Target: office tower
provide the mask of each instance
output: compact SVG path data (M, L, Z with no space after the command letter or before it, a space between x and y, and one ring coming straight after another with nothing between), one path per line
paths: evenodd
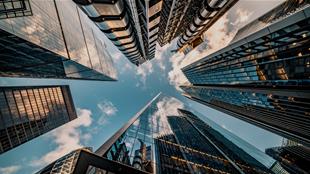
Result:
M181 11L181 17L176 19L177 21L171 20L178 23L175 30L171 32L170 41L176 37L180 36L177 43L177 47L179 52L183 52L185 54L189 53L192 50L203 42L203 33L208 30L211 26L233 6L239 1L237 0L204 0L192 1L188 0L187 3L185 0L185 5L183 15ZM182 7L184 2L180 1Z
M64 79L81 79L86 80L117 81L117 76L112 58L108 52L105 44L96 33L97 27L93 29L90 24L91 22L77 7L73 2L56 0L46 1L34 0L30 1L26 0L8 0L0 2L0 76L11 77L51 78Z
M182 40L178 42L179 50L183 50L187 49L185 53L202 43L201 35L209 28L239 0L200 0L196 1L168 0L117 0L99 1L73 0L106 35L121 52L134 64L138 66L146 61L155 58L156 40L161 47L170 42L175 38L181 36ZM200 9L200 13L196 12Z
M72 97L69 86L67 85L63 85L59 86L27 86L5 87L0 87L0 139L0 154L8 151L20 145L56 128L77 118L77 116Z
M288 169L292 171L294 171L294 173L303 174L308 174L310 170L310 165L309 167L310 161L310 149L307 147L300 145L291 145L289 146L282 146L269 148L265 150L265 153L276 160L279 161L282 167Z
M288 0L273 9L242 28L238 32L229 45L181 69L191 84L179 85L185 92L183 95L188 98L262 128L299 143L310 147L310 90L309 86L310 70L310 60L309 56L310 52L310 26L309 19L310 15L309 1L298 1Z
M43 168L39 171L34 174L45 174L64 173L68 174L75 170L74 169L81 153L81 151L85 151L91 153L93 152L93 148L91 147L85 147L75 150L60 158Z
M160 19L159 13L161 9L161 1L128 0L117 0L97 1L77 0L73 0L89 17L98 27L129 60L132 63L138 66L147 60L154 58L156 46L157 34L155 31L158 27L158 23Z
M118 164L137 169L137 173L156 173L160 174L173 173L262 173L288 173L276 161L227 130L182 103L178 100L165 94L160 93L107 141L93 153L99 158L106 159L106 161L113 161ZM109 166L114 172L106 168L99 167L93 163L89 169L89 173L94 174L99 170L109 172L118 173L114 171L124 171L126 169ZM82 163L78 163L73 174L86 173L87 168L82 169ZM92 161L87 159L86 161Z

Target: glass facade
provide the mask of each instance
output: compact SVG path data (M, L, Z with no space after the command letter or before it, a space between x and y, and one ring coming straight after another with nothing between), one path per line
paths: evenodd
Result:
M276 161L238 137L176 99L165 94L161 93L156 97L134 117L119 131L94 153L98 155L128 165L146 172L163 174L170 173L287 173Z
M117 48L128 58L130 62L138 66L154 57L155 49L155 45L152 41L157 39L150 34L147 27L152 24L151 20L148 22L148 15L151 19L150 12L152 11L151 5L148 9L146 1L142 0L122 0L114 1L112 0L97 2L94 3L86 0L73 0L80 8L98 27Z
M49 1L41 1L33 0L31 4L32 15L20 17L0 19L0 31L1 35L0 40L0 62L1 76L20 77L62 78L73 79L96 80L100 80L117 81L117 76L113 61L107 50L106 46L94 32L88 23L89 20L84 17L82 13L72 1L59 1L55 0Z
M310 77L310 29L310 9L308 1L299 1L299 6L295 4L294 9L297 11L281 18L276 14L284 12L279 10L280 7L287 7L287 3L292 1L287 1L271 11L278 12L273 14L274 19L270 17L270 11L264 16L269 16L268 21L275 21L271 25L259 30L252 34L248 35L222 49L203 58L183 68L183 72L191 84L189 85L179 85L185 92L184 96L213 108L221 111L258 126L305 145L310 146L310 113L309 93Z
M0 154L10 150L18 146L60 126L78 117L77 116L69 87L70 86L65 85L63 86L32 86L10 87L0 87L0 113L1 117L0 122Z
M91 147L85 147L73 151L62 157L58 159L52 163L45 167L39 171L34 174L54 174L58 173L65 174L72 174L74 170L79 157L81 151L84 151L92 153L93 152L93 148Z
M291 146L286 146L269 148L265 150L266 154L280 162L283 167L283 168L287 168L299 174L305 174L309 173L310 167L308 164L310 163L310 149L304 146L298 145L295 145Z
M28 16L32 15L32 13L30 5L29 0L4 0L0 2L0 19L9 18L19 17L24 16Z
M279 5L263 15L258 18L240 29L232 40L231 43L233 43L260 30L274 23L299 11L308 7L309 7L309 0L302 0L298 1L294 0L286 0L285 2Z

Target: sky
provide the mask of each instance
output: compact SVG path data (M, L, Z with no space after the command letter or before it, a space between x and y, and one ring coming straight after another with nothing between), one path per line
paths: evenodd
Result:
M71 151L84 146L90 146L96 149L106 141L136 114L159 93L163 92L181 101L259 149L263 151L267 148L281 145L282 137L276 135L230 116L190 100L182 96L182 92L178 85L187 81L180 69L181 68L225 46L230 42L237 30L248 23L282 2L283 1L255 1L249 0L245 1L241 0L225 15L204 34L204 43L191 52L186 56L181 53L174 54L170 51L176 49L176 40L162 48L157 45L157 47L154 59L146 62L138 67L130 63L122 54L102 33L96 32L106 44L109 51L113 58L118 75L118 82L100 81L46 79L16 78L0 77L0 86L55 85L69 85L71 90L75 106L78 113L78 118L45 134L40 136L1 155L0 156L0 174L30 174L34 173L43 167Z

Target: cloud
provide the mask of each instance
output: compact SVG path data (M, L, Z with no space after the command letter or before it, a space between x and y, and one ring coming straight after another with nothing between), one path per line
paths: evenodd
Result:
M12 174L17 172L17 171L21 169L21 166L19 165L17 166L13 166L2 168L0 168L0 172L3 174Z
M116 62L117 62L121 59L120 58L123 54L122 53L118 51L118 52L111 54L111 55Z
M220 19L204 34L204 38L205 42L195 49L193 50L185 56L183 53L177 53L171 56L169 60L172 64L172 70L168 74L168 79L171 85L174 85L177 90L182 91L178 86L179 85L186 82L187 79L182 72L181 69L182 68L220 49L226 46L230 42L241 25L248 21L250 17L253 13L251 13L245 10L238 9L235 14L229 15L229 18L227 14L226 14ZM234 29L229 29L232 27ZM229 19L230 17L232 20Z
M171 44L166 44L165 46L161 47L158 45L156 45L156 47L155 58L151 61L155 61L160 68L164 71L165 71L166 67L163 62L165 59L165 57L163 55L168 49L169 48L173 45Z
M87 141L91 138L91 134L82 134L82 131L78 128L81 126L87 127L91 125L93 119L89 116L92 114L90 110L83 109L77 108L78 114L78 118L66 124L51 131L50 133L46 134L47 136L55 138L53 142L59 145L56 149L48 153L39 159L35 158L31 161L29 165L33 167L36 167L46 165L50 163L67 154L73 150L83 147L84 147L81 143L80 141L83 140Z
M154 71L151 61L147 61L143 63L143 64L136 68L136 73L134 74L139 75L141 75L140 79L141 83L142 81L143 87L141 87L145 89L146 87L146 76L151 74Z
M138 87L139 87L140 84L138 83L137 82L135 86Z
M239 17L234 22L230 22L231 25L235 25L239 24L237 25L243 24L248 21L251 16L253 15L253 11L251 12L250 12L246 10L244 10L240 8L239 7L236 11L236 13Z
M100 125L104 125L104 124L108 123L108 118L115 114L117 110L116 107L114 107L113 103L108 101L103 101L105 102L102 102L97 105L103 113L101 117L99 119L97 123Z
M125 66L122 67L120 74L124 74L123 73L128 71L131 70L133 65L132 65L128 63L126 63Z
M177 111L177 108L184 108L184 104L178 100L174 98L171 98L165 97L157 103L157 106L158 110L151 116L153 117L149 117L149 123L152 123L157 122L158 125L153 124L149 124L150 127L153 127L154 132L159 132L155 134L153 135L155 136L159 136L163 135L167 133L169 134L172 133L171 130L164 130L160 128L167 123L166 122L167 118L165 117L168 116L179 115ZM169 132L164 132L167 131Z

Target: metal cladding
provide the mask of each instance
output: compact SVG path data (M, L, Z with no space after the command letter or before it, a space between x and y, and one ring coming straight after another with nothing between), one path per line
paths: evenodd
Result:
M204 4L198 12L196 16L183 34L178 41L177 45L179 49L181 48L194 36L202 29L204 28L204 27L209 21L217 12L220 8L224 6L224 4L228 1L224 0L212 0L209 2L206 0L204 2Z
M144 62L144 56L140 41L132 18L132 14L128 5L124 0L98 1L77 0L73 0L80 8L97 26L112 42L132 63L138 65Z

